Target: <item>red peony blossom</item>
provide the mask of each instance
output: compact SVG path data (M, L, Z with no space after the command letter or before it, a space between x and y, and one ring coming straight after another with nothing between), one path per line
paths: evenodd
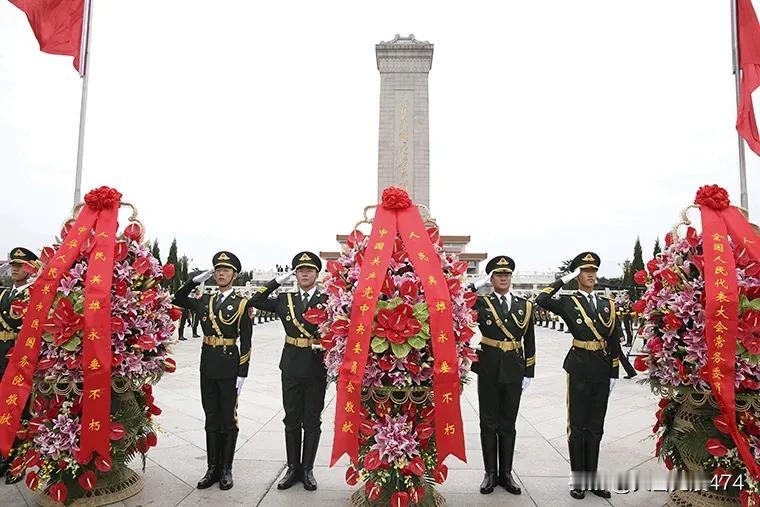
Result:
M683 324L682 320L672 313L669 313L664 316L664 322L667 328L673 330L678 330Z
M392 343L401 344L405 343L407 339L419 333L422 327L420 323L413 315L413 310L410 305L403 303L392 309L384 309L379 311L377 317L377 324L375 327L374 336L383 337Z
M707 185L699 188L694 203L701 206L705 206L717 210L722 210L730 206L730 202L728 192L718 185Z
M44 325L46 329L52 336L55 345L59 346L65 343L76 333L82 330L84 326L84 320L82 316L75 311L69 298L62 298L57 305L52 317L49 322Z
M642 270L640 270L635 273L633 278L634 278L635 283L639 285L645 285L647 280L647 275L646 271Z
M119 205L122 195L121 193L114 189L106 186L102 186L92 190L86 194L84 200L86 205L95 211L99 211L112 208Z
M383 190L382 197L382 206L387 209L404 209L408 208L413 204L406 190L396 187L390 187Z

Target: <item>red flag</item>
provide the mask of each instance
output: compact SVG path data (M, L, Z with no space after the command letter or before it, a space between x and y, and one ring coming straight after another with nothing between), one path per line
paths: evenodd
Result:
M744 138L751 150L760 156L760 140L751 96L752 92L760 86L760 25L750 0L738 0L737 4L739 53L739 66L742 73L740 89L740 98L736 126L738 133Z
M81 74L80 63L80 55L82 43L83 16L85 0L9 0L26 14L36 38L39 43L41 51L52 54L74 56L73 65Z

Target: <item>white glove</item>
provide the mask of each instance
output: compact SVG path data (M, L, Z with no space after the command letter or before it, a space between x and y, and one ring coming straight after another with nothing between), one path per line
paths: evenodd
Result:
M203 283L210 278L214 274L214 270L212 269L193 277L192 281L199 284Z
M237 395L239 396L242 390L246 377L237 377L236 386Z
M566 284L571 281L578 277L581 271L580 268L576 268L574 271L561 277L563 284Z
M473 286L476 291L481 288L490 283L490 276L486 276L479 279L473 283Z
M522 389L523 391L529 386L531 382L531 378L529 377L524 377L522 381Z
M609 388L610 395L614 387L617 380L618 379L612 378L610 378L609 387Z
M280 285L282 285L292 279L294 275L294 271L290 271L275 278L275 281Z

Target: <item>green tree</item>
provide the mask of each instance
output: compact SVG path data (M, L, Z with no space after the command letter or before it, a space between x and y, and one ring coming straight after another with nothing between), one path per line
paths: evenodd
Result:
M159 244L157 239L154 239L154 241L151 250L152 255L161 263L160 252Z
M623 271L622 282L622 286L626 288L630 288L633 284L633 280L632 263L628 258L622 264Z
M658 254L662 252L659 240L657 237L654 246L653 254L653 258L656 258Z
M172 241L166 263L169 264L173 264L175 268L175 275L179 273L180 267L178 263L177 243L176 238ZM169 287L170 290L173 294L178 289L181 283L181 277L175 276L170 280Z
M633 259L631 263L630 270L631 278L637 272L644 269L644 264L641 244L638 236L634 248Z

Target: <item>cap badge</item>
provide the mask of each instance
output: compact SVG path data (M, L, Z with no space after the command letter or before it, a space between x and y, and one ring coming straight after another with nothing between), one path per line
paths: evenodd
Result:
M310 256L307 254L305 253L301 255L298 260L301 261L308 261L312 260Z
M594 256L590 253L589 253L581 259L584 261L595 261L595 260Z
M509 264L506 258L505 257L501 257L499 261L498 260L497 265L507 265Z
M228 260L231 258L224 252L222 252L218 257L219 260Z

